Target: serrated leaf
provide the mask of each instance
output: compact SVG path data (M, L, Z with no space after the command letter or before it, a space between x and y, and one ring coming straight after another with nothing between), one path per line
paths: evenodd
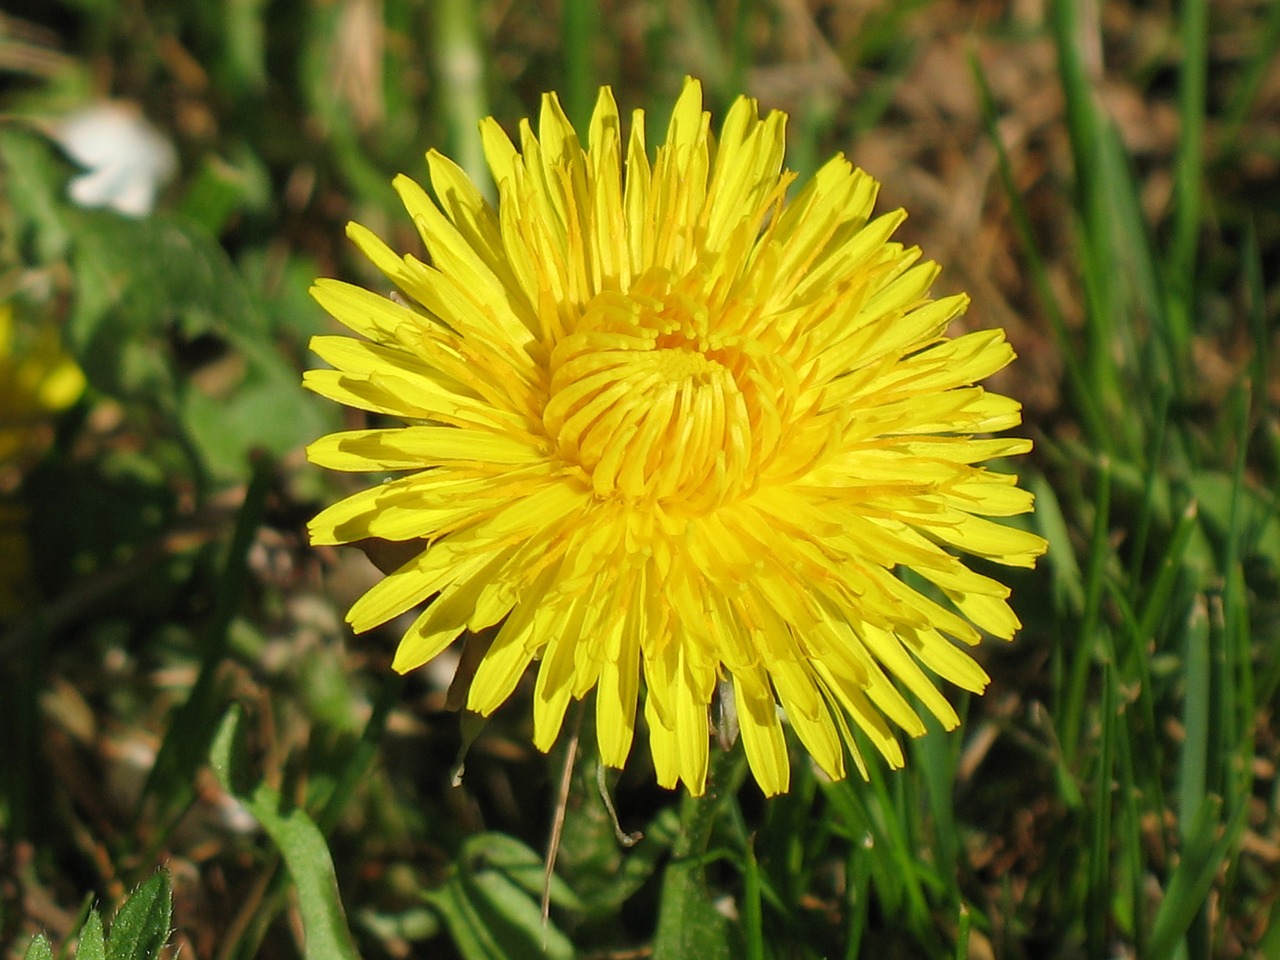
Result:
M106 960L106 949L103 926L101 918L97 911L91 910L79 934L79 943L74 960Z
M53 954L50 942L44 934L38 934L29 944L24 956L24 960L53 960Z
M128 897L115 916L106 945L106 960L154 960L169 939L172 913L172 897L168 873L162 869L141 885Z

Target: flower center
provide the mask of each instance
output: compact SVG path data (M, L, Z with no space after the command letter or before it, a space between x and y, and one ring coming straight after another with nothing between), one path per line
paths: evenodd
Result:
M550 357L551 384L542 422L563 460L581 466L598 496L648 502L660 501L670 509L695 516L753 489L762 466L778 444L782 391L773 370L780 363L762 342L742 334L740 320L749 314L747 305L719 309L713 317L704 297L690 297L662 282L641 280L627 293L608 292L598 295L585 309L575 330L557 343Z

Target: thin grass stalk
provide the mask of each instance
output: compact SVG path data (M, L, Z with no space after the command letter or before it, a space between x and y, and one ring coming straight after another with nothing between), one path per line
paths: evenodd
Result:
M1203 187L1203 145L1208 52L1207 0L1181 0L1181 24L1182 57L1179 78L1179 108L1181 128L1175 167L1173 226L1168 272L1169 292L1168 315L1176 356L1181 364L1189 363L1194 311L1198 238L1201 227L1201 194Z
M1112 914L1117 924L1128 919L1135 956L1142 957L1146 934L1146 884L1148 877L1145 843L1142 830L1144 812L1140 801L1145 795L1147 808L1159 816L1163 809L1162 799L1155 805L1138 784L1134 757L1135 751L1150 749L1156 735L1155 728L1149 724L1138 729L1133 722L1135 711L1125 704L1122 693L1117 699L1125 721L1123 729L1115 744L1117 790L1120 815L1113 859L1113 891L1123 881L1127 881L1126 901L1120 901L1118 892L1113 897ZM1127 685L1122 679L1120 687Z
M954 808L955 771L957 755L955 748L961 738L944 734L941 730L931 729L928 734L912 742L914 769L924 785L925 803L919 807L929 813L934 857L934 867L941 882L947 885L950 892L957 901L962 897L958 885L957 867L960 846Z
M1178 797L1179 829L1184 842L1189 840L1191 828L1210 789L1207 777L1212 692L1210 643L1211 635L1206 599L1203 594L1197 594L1184 629L1183 680L1184 691L1182 720L1184 735L1179 757Z
M1097 406L1095 393L1089 386L1062 309L1049 281L1048 272L1036 241L1032 223L1016 183L1008 153L999 134L995 103L987 78L976 56L970 55L970 66L978 85L987 137L996 150L997 167L1010 209L1010 213L1037 297L1053 330L1063 362L1073 402L1092 444L1099 450L1111 452L1113 440L1111 426Z
M1085 604L1078 634L1074 638L1074 649L1064 655L1063 660L1069 667L1068 687L1059 698L1060 738L1064 760L1069 768L1074 763L1081 745L1082 724L1090 668L1099 638L1099 617L1102 593L1105 581L1104 574L1110 553L1109 541L1112 470L1110 458L1103 457L1099 464L1094 506L1095 511L1086 576Z
M871 857L867 856L866 844L854 846L847 860L846 872L849 879L846 900L848 905L849 921L846 936L846 944L844 960L858 960L861 952L862 939L867 925L872 866Z
M1119 612L1123 628L1124 646L1118 653L1119 683L1125 688L1133 691L1130 708L1126 709L1130 739L1134 744L1155 743L1160 728L1157 723L1155 690L1150 668L1151 655L1156 646L1154 638L1142 632L1136 615L1121 584L1108 580L1109 598ZM1141 789L1147 801L1147 809L1160 815L1165 808L1163 784L1158 756L1158 748L1154 747L1142 754L1144 761ZM1132 779L1137 785L1138 777L1136 767Z
M1093 783L1093 802L1090 808L1090 847L1085 912L1086 936L1086 955L1092 957L1106 957L1112 904L1112 871L1111 826L1113 815L1112 787L1116 748L1120 723L1114 664L1109 656L1102 665L1102 688L1100 702L1101 743Z
M1181 750L1178 788L1180 833L1184 846L1192 843L1192 829L1208 796L1214 793L1211 772L1214 672L1214 659L1211 652L1212 634L1206 598L1202 595L1196 597L1185 632L1184 679L1185 689L1183 723L1185 735ZM1189 960L1207 960L1209 931L1206 903L1200 898L1193 903L1194 915L1185 934L1185 947Z
M446 121L446 154L454 159L491 202L496 196L485 160L478 124L490 112L485 91L484 65L486 61L481 34L477 0L449 0L433 4L435 15L434 55L440 77L439 108Z
M1141 582L1151 528L1154 520L1155 490L1161 475L1160 468L1165 452L1168 417L1172 391L1167 381L1159 380L1156 385L1150 441L1145 462L1144 488L1134 528L1128 574L1128 582L1135 587Z
M1246 497L1245 474L1250 431L1250 384L1239 384L1232 397L1231 408L1234 415L1236 444L1232 491L1227 533L1222 553L1223 580L1221 598L1220 648L1221 657L1219 689L1215 698L1219 736L1217 758L1228 819L1243 817L1248 799L1253 793L1254 728L1258 706L1254 699L1253 657L1248 626L1247 596L1241 557L1245 521L1244 506ZM1215 955L1221 955L1230 919L1227 911L1221 910L1210 948ZM1239 877L1238 861L1231 861L1219 891L1223 902L1232 902L1232 892Z
M747 71L752 59L752 49L749 40L749 27L756 4L756 0L738 0L735 11L730 54L730 64L727 80L727 87L731 96L746 90L746 81Z
M595 0L563 0L561 24L561 44L564 66L564 109L575 129L584 130L588 128L593 107L596 87L593 66L593 55L598 27Z
M1267 418L1274 418L1276 412L1268 408L1269 360L1269 337L1265 286L1263 278L1262 257L1254 221L1249 219L1242 257L1244 294L1247 300L1247 319L1253 347L1250 359L1251 409L1261 415L1264 428L1262 435L1266 439ZM1280 431L1272 431L1270 437L1273 444L1272 455L1273 461L1280 461ZM1280 3L1275 9L1280 10Z
M1173 533L1169 547L1162 560L1154 581L1145 596L1138 617L1137 634L1145 643L1145 638L1155 638L1160 620L1165 617L1172 601L1173 592L1184 569L1184 560L1197 527L1199 511L1198 503L1193 500L1184 507Z
M274 470L274 461L264 453L254 456L251 477L240 508L217 588L212 614L202 637L202 657L200 669L186 701L174 712L137 806L140 817L148 799L153 798L162 806L156 815L163 828L155 831L145 861L155 857L181 813L195 798L195 771L204 763L222 712L218 702L219 668L229 652L231 623L238 612L250 579L248 556L263 517Z
M1268 70L1272 67L1277 51L1280 47L1280 4L1270 3L1268 10L1268 16L1261 30L1257 31L1257 47L1249 58L1237 87L1224 112L1221 131L1221 150L1223 155L1230 156L1238 149L1238 142L1249 114L1255 104Z
M1111 242L1112 214L1105 176L1107 166L1103 141L1103 125L1082 52L1085 47L1085 18L1090 18L1091 33L1097 34L1097 4L1058 0L1052 4L1052 20L1076 177L1076 202L1083 229L1079 237L1081 274L1087 301L1086 354L1088 388L1101 398L1102 411L1117 424L1124 408L1113 344L1124 313L1119 295L1116 262Z

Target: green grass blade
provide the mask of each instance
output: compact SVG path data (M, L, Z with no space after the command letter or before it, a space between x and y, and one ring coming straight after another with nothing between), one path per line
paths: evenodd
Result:
M1181 59L1179 79L1180 134L1175 168L1173 226L1169 256L1169 317L1173 327L1172 333L1181 349L1177 356L1185 358L1189 349L1194 311L1198 239L1201 228L1201 195L1203 188L1203 143L1208 53L1208 0L1181 0Z
M1127 578L1131 584L1140 584L1151 530L1155 518L1156 487L1160 480L1160 469L1166 444L1168 418L1172 391L1167 380L1160 380L1156 386L1150 443L1146 456L1146 466L1143 492L1138 506Z
M766 960L762 907L762 887L760 867L755 854L753 838L746 835L740 812L735 808L735 821L739 826L743 863L743 891L741 901L741 923L746 945L747 960Z
M1156 916L1144 960L1170 960L1205 901L1216 875L1228 853L1235 847L1244 823L1243 817L1237 817L1224 825L1220 819L1223 807L1222 797L1210 795L1205 798L1193 823L1185 831L1187 839Z
M1173 534L1169 548L1163 558L1154 582L1148 592L1138 617L1137 635L1143 643L1155 636L1158 623L1166 615L1173 592L1184 569L1184 562L1192 537L1196 530L1199 510L1198 503L1192 500L1183 510Z
M1037 473L1032 475L1027 485L1035 495L1036 511L1035 516L1039 531L1049 544L1045 559L1052 574L1053 588L1053 610L1063 620L1068 614L1079 618L1085 605L1084 577L1079 566L1058 495L1044 475Z
M1087 956L1105 957L1112 906L1112 857L1111 828L1113 816L1112 788L1117 740L1120 735L1121 722L1116 691L1115 667L1109 661L1102 664L1102 690L1100 708L1101 742L1094 777L1092 803L1088 809L1091 821L1090 848L1085 915Z
M452 0L431 5L435 12L435 57L440 75L439 109L446 121L447 140L445 152L464 170L472 181L492 201L496 195L484 156L478 123L489 114L484 75L486 58L482 43L478 8L475 0Z
M1182 837L1186 841L1209 790L1207 776L1211 707L1211 688L1210 629L1206 599L1201 595L1196 598L1184 630L1184 667L1182 672L1184 688L1183 720L1184 736L1180 754L1178 789L1178 808Z
M1095 392L1090 387L1060 304L1049 280L1048 271L1035 238L1034 228L1016 183L1009 157L999 134L995 102L986 77L976 56L970 56L970 65L978 87L987 136L996 151L998 169L1014 225L1035 291L1053 330L1071 390L1073 404L1086 428L1086 433L1099 449L1110 450L1112 430L1097 405Z
M969 906L962 902L959 907L958 916L956 945L954 954L955 960L967 960L969 953L969 942L972 925L972 915Z
M232 621L238 611L249 580L248 555L263 516L274 467L272 459L263 455L254 459L253 472L240 509L218 586L213 614L204 635L201 667L187 700L175 711L144 788L143 798L154 796L164 807L160 816L170 819L189 804L194 795L194 774L206 758L223 710L218 695L218 671L229 650L229 633ZM167 833L158 830L154 843L162 843Z
M1066 118L1073 156L1076 182L1076 201L1083 228L1078 240L1081 275L1087 302L1085 378L1089 390L1096 392L1104 415L1117 415L1122 408L1119 377L1113 344L1122 315L1111 238L1112 213L1107 190L1108 165L1104 150L1103 134L1104 124L1096 105L1094 92L1082 52L1090 46L1085 34L1097 34L1097 22L1084 23L1086 16L1097 16L1096 8L1069 0L1054 0L1051 13L1061 84L1066 100Z
M1148 877L1145 842L1143 835L1143 802L1145 791L1138 781L1134 756L1135 750L1145 750L1151 741L1153 727L1148 720L1142 728L1133 723L1135 711L1125 706L1123 697L1117 696L1117 706L1125 721L1115 740L1118 816L1112 868L1112 883L1113 895L1110 908L1117 929L1131 934L1135 956L1144 956L1146 910L1145 887ZM1157 801L1156 810L1163 810L1162 801ZM1124 689L1120 674L1117 686ZM1153 807L1149 799L1146 806Z
M593 67L593 58L596 47L594 37L599 28L597 4L594 0L563 0L561 26L561 48L564 60L563 106L567 115L577 130L584 131L588 128L596 94L596 85Z
M1111 552L1109 542L1112 474L1110 458L1103 458L1098 465L1093 524L1087 570L1084 608L1078 633L1073 637L1074 649L1066 651L1062 659L1069 669L1069 677L1064 695L1060 699L1060 737L1064 759L1069 767L1079 751L1089 673L1099 639L1099 617L1105 572Z
M746 92L746 76L752 57L749 26L756 7L756 0L737 0L730 51L730 64L727 79L727 87L731 96Z
M1269 339L1265 287L1263 279L1262 257L1255 224L1251 219L1248 224L1242 256L1244 286L1247 299L1247 318L1253 349L1249 364L1251 384L1253 392L1251 405L1254 410L1267 410L1267 391L1269 364ZM1274 8L1280 12L1280 3Z
M1267 73L1273 66L1277 50L1280 46L1280 4L1270 3L1267 21L1257 33L1257 45L1249 58L1235 92L1227 106L1222 124L1221 140L1223 153L1228 155L1234 151L1249 114L1254 105Z
M333 789L317 819L317 825L326 836L331 833L369 768L380 746L389 715L399 699L405 685L404 675L393 674L384 679L382 689L360 738L343 765Z
M934 861L933 865L941 883L950 888L945 897L959 903L963 896L958 886L957 864L960 850L960 837L957 829L954 801L956 750L961 738L946 733L931 723L927 734L912 741L912 767L924 787L925 808L928 812L933 841Z

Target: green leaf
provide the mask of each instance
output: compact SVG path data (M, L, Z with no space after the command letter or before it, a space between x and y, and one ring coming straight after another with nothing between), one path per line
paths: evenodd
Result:
M327 431L331 425L325 413L300 386L295 372L273 369L278 364L271 361L271 369L251 363L243 379L218 396L211 395L195 384L184 384L178 394L178 415L183 428L200 454L205 467L216 478L234 480L243 476L252 450L263 449L278 457Z
M573 958L573 945L564 934L549 921L544 924L539 903L545 871L540 855L513 838L495 833L481 833L464 841L454 872L442 888L425 893L425 900L443 916L453 941L466 960L516 960L526 957ZM577 910L582 906L562 879L552 877L552 903Z
M593 757L579 757L569 803L570 814L565 819L557 862L558 872L566 878L581 899L583 912L590 918L612 922L625 901L634 895L652 876L669 849L679 829L676 811L669 807L663 808L645 825L639 842L625 850L617 839L613 820L601 796L597 773L599 761Z
M657 929L654 941L654 960L680 960L685 957L703 960L727 960L729 953L729 927L726 919L715 907L705 877L706 853L715 824L723 808L732 802L745 769L744 754L734 751L718 751L708 774L706 793L700 797L686 795L682 798L680 812L681 830L675 842L672 858L664 872Z
M168 941L171 931L172 897L168 873L162 869L141 885L128 897L115 916L106 945L106 960L154 960Z
M106 211L81 211L76 214L75 244L71 261L77 278L76 303L68 325L68 339L87 375L100 389L126 396L160 388L171 394L181 376L170 342L191 342L206 334L226 334L231 329L264 331L264 324L237 271L215 239L194 222L174 214L159 214L137 221Z
M234 705L227 713L214 738L209 757L215 774L223 787L237 797L275 843L294 882L305 935L304 956L309 960L356 960L358 953L346 923L332 860L324 836L303 809L287 807L278 792L261 783L248 792L236 788L243 784L245 767L242 747L237 746L241 710Z
M499 875L507 882L530 896L540 898L545 880L545 864L542 856L515 838L500 833L486 832L469 837L462 845L460 861L463 868L463 875L470 878L479 878L491 874ZM572 910L581 910L582 903L561 877L553 875L551 882L551 903Z
M44 934L38 934L30 943L24 955L24 960L53 960L53 952L49 941Z
M337 413L301 389L297 371L276 346L274 333L241 274L211 234L195 220L172 214L158 214L137 222L105 211L78 212L73 264L77 281L75 306L68 325L68 341L92 383L104 392L142 402L171 417L199 456L202 468L216 480L236 481L244 479L250 452L258 447L280 456L331 428Z
M1169 883L1157 914L1145 955L1150 960L1162 960L1174 956L1180 942L1205 902L1216 874L1230 851L1234 848L1244 822L1240 815L1225 825L1220 820L1224 802L1220 796L1210 795L1203 799L1191 828L1187 830L1181 857Z
M64 199L67 179L72 171L48 140L30 131L7 124L0 131L0 179L5 183L4 196L6 206L11 206L13 222L8 222L10 214L6 210L4 227L10 235L2 240L4 248L21 236L30 242L30 256L40 265L58 262L64 257L72 236Z
M724 915L717 911L705 882L703 863L699 860L675 860L668 866L663 879L661 898L662 903L653 954L655 960L681 960L686 957L701 960L726 960L729 956L728 924Z
M91 911L79 934L79 943L74 960L106 960L106 949L103 926L101 918L97 911Z

